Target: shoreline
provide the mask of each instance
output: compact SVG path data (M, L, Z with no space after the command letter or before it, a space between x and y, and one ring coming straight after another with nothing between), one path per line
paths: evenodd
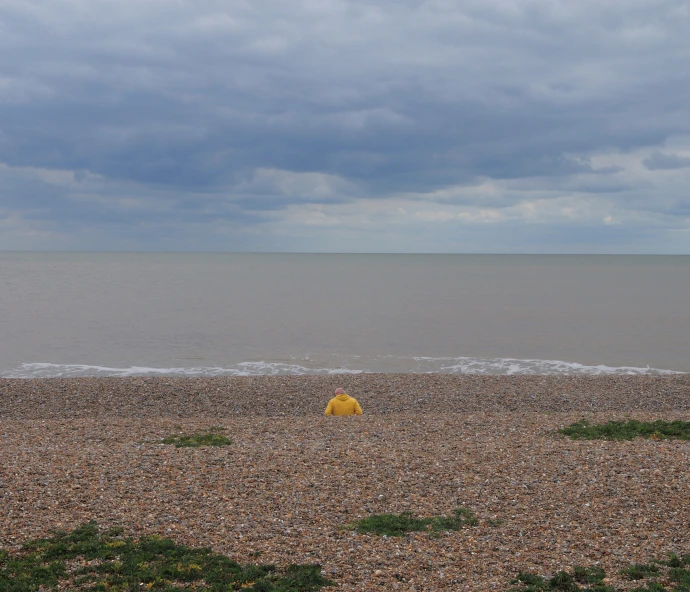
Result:
M669 552L690 553L690 442L674 440L573 441L555 434L558 428L585 417L593 421L630 418L690 421L690 375L589 377L413 375L367 375L192 378L0 379L0 506L0 548L17 549L24 540L50 535L51 529L71 529L92 519L102 527L123 526L127 535L158 534L190 546L209 546L241 563L318 563L343 592L386 590L406 592L507 590L520 569L546 574L578 565L604 567L612 584L625 592L641 584L624 580L617 572L628 565L663 558ZM410 512L419 516L447 515L460 506L476 514L479 525L434 537L424 533L385 538L342 530L342 525L372 514ZM233 442L227 447L177 448L159 442L168 435L204 431L218 425ZM325 418L322 413L334 389L340 385L361 402L365 415L352 418Z
M13 379L0 379L0 419L48 419L90 417L167 417L179 415L204 415L220 417L234 417L240 415L269 416L295 416L321 414L336 387L342 387L359 401L366 413L374 415L411 412L421 413L529 411L533 412L660 411L690 409L690 374L655 376L618 375L586 376L515 375L505 376L430 374L377 374L226 377L125 377Z

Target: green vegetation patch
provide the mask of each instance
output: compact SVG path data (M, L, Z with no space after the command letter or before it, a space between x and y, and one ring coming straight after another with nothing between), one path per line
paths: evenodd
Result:
M422 531L439 532L451 530L458 530L465 526L473 526L477 524L477 519L470 510L463 508L454 509L452 516L419 518L413 516L411 512L404 512L400 514L387 514L373 515L346 525L343 528L361 533L371 533L388 536L404 536L407 532Z
M659 566L653 563L646 564L634 564L622 570L621 573L631 580L640 580L658 575L660 571Z
M574 439L632 440L638 437L653 439L675 439L690 440L690 422L678 421L667 422L662 420L651 422L643 422L635 420L625 421L610 421L605 424L589 424L585 419L559 430L559 432Z
M184 590L206 591L303 592L315 591L334 583L322 577L320 565L290 565L281 570L272 565L240 565L224 555L214 553L208 548L191 548L157 536L149 536L136 539L122 536L122 529L112 528L101 532L95 522L89 522L69 533L60 531L50 538L29 541L15 554L0 549L0 589L4 592L29 592L65 590L76 591L122 592L134 590L152 590L170 592Z
M601 592L616 592L616 589L604 583L605 573L601 568L595 567L588 568L576 566L572 572L560 571L548 579L530 572L520 572L517 578L511 581L511 584L519 584L519 586L512 588L510 592L534 592L552 590L574 592L582 590Z
M225 428L217 427L212 427L205 433L171 436L161 440L161 444L174 444L176 448L185 447L216 446L226 446L232 443L231 439L218 432L224 431Z
M644 580L641 586L632 589L628 587L624 589L633 592L690 592L690 555L678 555L672 552L665 561L655 561L645 564L634 564L624 569L620 573L628 580ZM530 572L520 572L516 579L512 580L510 584L518 584L509 592L535 592L550 591L573 592L583 591L598 592L619 592L618 588L613 587L605 582L606 575L603 569L596 567L588 567L575 566L571 572L559 571L549 579Z

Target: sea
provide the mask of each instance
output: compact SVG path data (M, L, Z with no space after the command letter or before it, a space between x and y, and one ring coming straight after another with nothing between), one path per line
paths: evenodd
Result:
M95 376L192 376L360 373L364 372L581 375L616 374L666 374L690 372L690 256L383 254L167 253L0 252L0 378L27 378Z

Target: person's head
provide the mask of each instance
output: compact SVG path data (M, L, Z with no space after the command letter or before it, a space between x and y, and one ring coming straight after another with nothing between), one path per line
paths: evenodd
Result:
M335 390L335 394L336 396L340 395L345 394L345 393L344 389L340 388L338 388Z

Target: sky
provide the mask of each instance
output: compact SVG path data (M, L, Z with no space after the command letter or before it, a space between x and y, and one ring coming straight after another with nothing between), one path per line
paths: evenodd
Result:
M0 250L385 252L504 253L617 253L690 254L690 6L687 0L290 0L0 0Z

